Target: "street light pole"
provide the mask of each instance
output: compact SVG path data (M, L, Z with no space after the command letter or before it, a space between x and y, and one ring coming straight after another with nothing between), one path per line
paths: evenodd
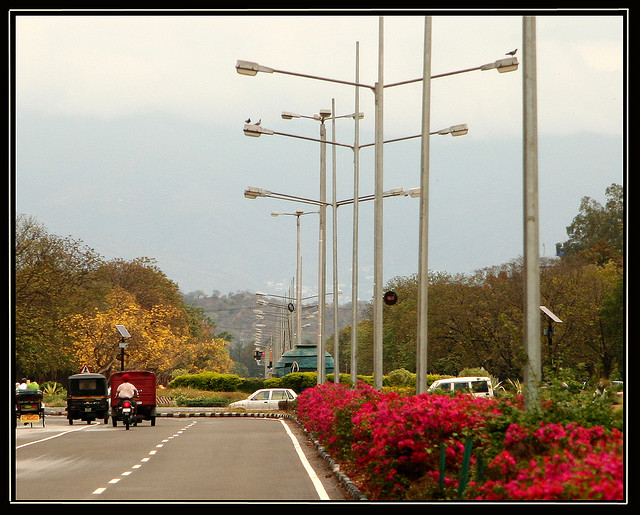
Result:
M383 375L383 335L382 320L383 298L383 249L382 245L383 231L382 223L383 211L382 195L383 187L383 109L384 61L383 57L384 51L384 25L383 18L379 17L378 80L375 86L375 186L374 221L374 300L373 313L374 317L373 326L373 366L374 388L381 390Z
M536 17L526 16L523 19L523 165L524 257L524 337L526 360L524 372L525 392L525 410L530 411L539 411L540 407L538 388L541 377L540 320L539 312L540 292L539 242L538 227L538 167L537 144L536 41Z
M338 280L337 257L337 183L336 156L336 146L332 144L332 244L332 257L333 265L332 269L333 283L333 323L334 345L334 383L338 384L340 382L339 373L339 355L338 300ZM332 99L332 141L335 141L336 133L335 99ZM359 119L359 114L356 110L354 117Z
M334 295L334 362L339 364L338 352L337 321L338 316L337 307L337 220L336 173L336 153L335 130L335 122L336 118L354 117L357 121L361 115L357 111L353 115L335 116L335 99L332 99L332 111L320 110L319 114L312 116L307 116L289 112L282 112L282 118L286 119L299 118L307 118L320 121L320 140L321 145L320 156L320 199L319 242L318 281L319 302L318 307L317 384L323 384L326 379L326 365L324 360L326 327L325 328L326 300L325 296L326 288L326 205L332 205L333 216L333 273ZM331 204L326 201L326 147L327 143L325 122L329 117L332 121L332 189L333 195ZM339 382L339 374L334 374L335 382ZM276 134L275 130L268 133ZM287 135L293 137L299 136Z
M296 315L296 345L301 345L301 325L302 291L302 268L301 245L301 224L300 217L306 214L316 213L315 211L311 212L306 212L302 210L296 210L295 212L291 213L272 212L271 215L275 217L282 215L291 215L296 217L296 231L297 237L296 242L296 303L295 307Z
M420 394L426 391L428 336L428 246L429 214L429 169L430 147L429 128L430 124L431 70L431 16L426 16L424 28L423 84L421 157L420 206L419 229L419 253L418 260L419 264L418 281L418 313L416 371L416 394Z
M359 203L358 199L359 195L359 119L357 115L355 122L354 147L353 146L354 157L353 218L352 241L352 313L351 336L351 365L350 369L351 373L350 380L353 389L357 382L358 333L358 273L359 219ZM356 42L355 71L355 82L359 83L359 42ZM355 86L355 113L359 113L359 88Z
M324 325L326 300L325 296L326 286L326 178L326 127L322 116L320 130L320 193L319 238L318 281L318 293L319 297L318 306L318 325L317 348L317 384L324 384L325 380L324 338L325 332Z

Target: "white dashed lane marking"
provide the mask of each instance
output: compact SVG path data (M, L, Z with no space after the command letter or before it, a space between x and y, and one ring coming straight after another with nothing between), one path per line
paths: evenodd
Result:
M156 445L156 449L149 451L148 455L140 460L140 462L132 466L131 470L127 470L121 473L121 477L113 478L107 482L109 484L116 484L122 479L130 475L136 469L140 468L143 464L148 462L151 458L149 456L155 455L158 451L161 448L172 439L179 436L192 426L198 422L194 421L187 425L167 439L163 439L161 443ZM98 495L103 493L107 487L99 487L91 493L94 495Z

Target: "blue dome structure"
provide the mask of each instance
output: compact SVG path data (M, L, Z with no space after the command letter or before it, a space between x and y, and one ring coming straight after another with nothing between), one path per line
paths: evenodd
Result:
M313 372L317 371L317 344L301 344L290 350L283 353L275 365L273 373L273 377L282 377L293 372ZM330 353L325 352L325 373L330 374L334 372L334 360Z

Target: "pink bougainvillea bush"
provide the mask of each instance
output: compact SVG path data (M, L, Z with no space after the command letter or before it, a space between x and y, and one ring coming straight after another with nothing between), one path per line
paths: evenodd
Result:
M498 500L623 500L623 434L616 429L607 432L600 426L585 428L572 424L546 424L541 422L537 430L513 424L509 426L504 438L504 450L497 455L490 464L490 475L494 478L483 483L472 484L468 496L478 499Z
M336 458L350 460L351 456L351 449L354 435L352 418L363 403L380 398L381 392L359 381L356 389L348 388L341 384L327 383L311 389L306 389L298 398L298 418L303 424L306 430L318 438L329 452Z
M392 392L380 392L360 382L355 390L339 384L325 384L304 391L298 398L298 419L349 472L356 475L359 484L369 498L383 500L460 498L481 500L588 499L619 500L623 495L623 440L621 432L598 427L584 428L575 424L541 423L536 427L506 422L504 413L521 409L518 405L501 400L463 395L452 396L429 394L402 396ZM459 488L465 441L471 439L474 446L468 467L476 473L462 493ZM442 459L445 464L445 474L440 478Z
M488 418L499 416L496 402L492 399L474 397L469 395L451 396L426 394L415 396L402 396L387 392L379 401L365 403L354 416L354 442L353 447L356 468L367 472L369 491L377 498L402 498L407 488L430 471L438 471L440 448L444 446L449 473L457 475L464 450L464 435L481 434ZM436 487L437 482L423 486L430 490Z

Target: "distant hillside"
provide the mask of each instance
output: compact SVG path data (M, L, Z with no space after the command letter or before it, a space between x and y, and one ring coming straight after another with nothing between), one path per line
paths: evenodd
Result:
M272 306L262 306L257 303L258 299L263 299L248 291L242 291L225 294L216 291L210 296L205 295L202 291L188 292L183 297L186 303L190 303L202 308L207 316L216 324L217 332L227 332L233 335L235 342L242 343L252 342L254 338L257 319L254 309L261 309L266 312L278 312L280 308ZM303 304L303 311L305 317L302 325L311 324L304 328L302 334L302 341L316 342L317 336L317 314L307 318L307 314L317 313L317 309L313 307L313 303ZM352 305L348 304L339 305L338 314L338 324L340 329L351 325L352 313ZM327 338L333 334L333 303L326 303L325 328ZM282 299L270 298L263 298L270 303L285 306ZM362 315L368 303L360 301L359 320L363 319ZM275 320L266 323L276 324Z

